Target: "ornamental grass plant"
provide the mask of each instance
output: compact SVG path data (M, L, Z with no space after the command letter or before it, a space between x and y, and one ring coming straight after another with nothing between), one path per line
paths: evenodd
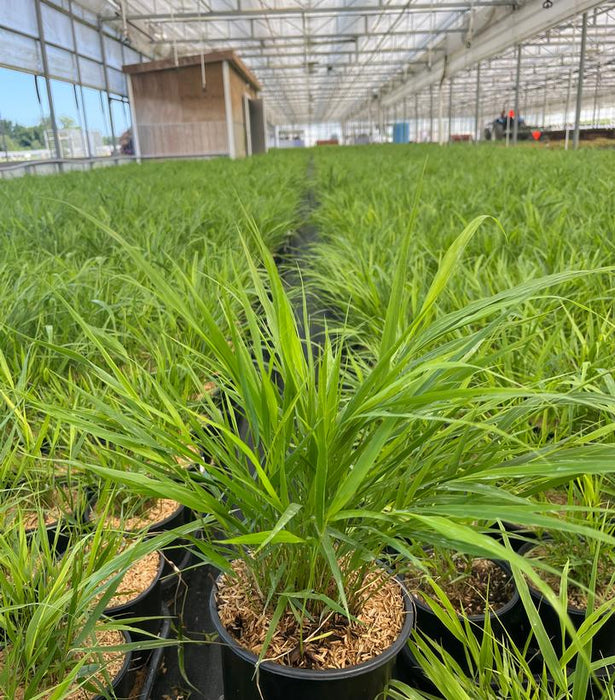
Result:
M291 301L255 223L246 221L253 244L243 243L250 280L220 285L220 313L214 314L198 295L198 287L177 264L170 283L138 250L105 225L101 228L123 247L167 309L206 344L207 356L191 346L187 362L210 368L225 399L240 409L242 428L224 412L181 404L165 385L151 378L155 406L137 394L107 350L112 340L105 332L91 336L108 365L89 369L105 377L107 389L103 398L83 389L70 412L58 405L43 406L53 417L125 451L130 469L116 469L91 460L78 466L105 479L125 484L146 497L166 496L209 516L211 524L199 546L203 559L230 573L230 561L242 560L271 624L259 655L263 658L282 614L294 615L301 626L334 613L355 619L363 583L388 548L410 557L407 540L452 547L470 554L513 561L559 611L561 604L525 559L478 531L473 522L505 517L527 525L546 525L613 540L579 524L564 523L503 487L551 474L553 483L584 473L611 473L615 454L611 447L573 436L544 447L532 447L523 438L533 417L556 405L592 405L611 416L614 397L597 391L544 392L537 386L507 381L491 370L502 352L493 341L500 329L510 327L510 314L548 288L607 271L565 272L526 282L446 314L431 313L469 242L484 219L480 217L467 226L446 253L414 320L401 330L397 313L402 303L410 237L405 238L394 276L377 358L370 365L355 362L343 330L326 336L319 349L310 342L307 309L302 320L308 336L302 340ZM176 454L193 455L202 451L212 459L195 472L179 467ZM113 342L114 351L128 363L128 353ZM87 320L74 313L75 320L88 332Z

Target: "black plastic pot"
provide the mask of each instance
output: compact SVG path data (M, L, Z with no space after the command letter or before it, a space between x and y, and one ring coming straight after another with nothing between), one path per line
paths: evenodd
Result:
M163 549L163 556L165 559L163 573L161 580L161 587L163 599L167 600L175 596L175 589L178 584L178 578L184 570L188 568L191 564L193 559L193 551L188 541L180 540L180 545L174 546L173 550ZM172 560L173 566L168 562Z
M135 673L133 667L133 656L131 650L126 650L125 657L122 667L113 681L111 686L114 696L118 700L124 700L129 698L135 681ZM126 643L130 644L132 640L130 635L127 631L123 631ZM96 695L93 700L105 700L104 695Z
M193 519L194 515L193 511L179 503L177 509L166 518L147 527L146 531L153 534L171 530L184 524ZM185 552L186 540L179 538L166 545L163 556L164 562L163 579L176 572L170 562L181 570L181 564L185 557ZM93 507L88 507L85 518L90 522L93 522Z
M175 574L177 569L181 570L181 565L186 556L186 548L188 544L186 540L178 538L164 547L163 552L164 565L162 577L163 577L163 590L173 584L173 574ZM192 510L180 504L176 510L164 520L155 523L148 527L147 531L151 533L158 533L171 530L184 524L190 521L194 518L194 514ZM171 581L168 585L169 577L171 575Z
M65 553L70 541L71 534L75 528L84 524L87 520L87 515L90 509L89 500L91 494L88 494L74 512L66 515L45 527L50 549L55 555L60 556ZM38 531L36 527L26 531L26 536L31 537Z
M394 678L403 682L414 689L438 698L443 697L439 689L426 676L407 645L406 644L397 658L394 674Z
M556 652L560 653L570 642L570 636L566 633L562 636L562 627L560 619L556 611L538 590L529 585L529 591L545 629L554 645ZM592 646L592 660L597 660L615 655L615 614L611 613L608 619L594 636ZM566 612L577 630L586 618L586 610L568 607ZM529 543L520 550L520 554L525 554L537 544ZM529 621L526 617L526 624L529 629Z
M165 559L161 556L156 576L148 588L132 600L120 605L107 608L104 612L104 616L115 618L152 618L129 624L135 629L132 636L136 641L148 637L139 634L136 630L141 630L150 634L158 634L161 624L162 597L161 580Z
M415 629L441 645L464 669L467 665L464 646L440 620L437 616L429 607L417 597L414 601L416 608L416 620ZM514 640L521 639L523 618L521 601L516 586L512 598L499 610L488 613L492 633L496 636L501 637L509 636ZM398 661L398 671L400 680L409 683L412 679L416 680L416 670L417 666L407 645L400 655ZM459 620L468 620L478 640L482 639L485 628L486 614L464 616L458 615ZM504 562L496 561L499 566L512 576L509 569Z
M516 552L519 552L521 548L525 546L529 540L535 540L536 536L536 532L523 526L507 522L503 522L502 525L510 543L511 548ZM487 534L498 541L503 542L503 533L494 529L488 532Z
M392 676L396 658L405 645L413 626L414 618L412 600L404 593L406 619L397 641L383 653L364 663L345 669L335 669L319 671L287 667L271 662L261 663L259 671L259 688L254 677L257 657L239 645L228 632L219 619L216 600L216 588L214 585L210 597L210 614L216 631L224 643L222 647L222 669L224 688L224 700L372 700L381 694Z

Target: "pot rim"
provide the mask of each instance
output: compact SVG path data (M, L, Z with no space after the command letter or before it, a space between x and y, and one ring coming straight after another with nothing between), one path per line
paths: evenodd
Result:
M486 613L480 613L467 615L457 612L457 619L467 619L468 621L478 623L483 620L488 616L490 620L495 620L515 607L520 600L520 595L510 568L504 560L494 559L490 559L487 557L473 557L486 559L493 562L508 573L510 575L514 589L512 597L503 605L495 610L490 610ZM412 593L411 596L416 606L422 610L430 614L434 614L429 606Z
M187 509L184 504L178 502L178 506L172 513L162 520L158 521L147 527L147 531L152 533L157 532L161 529L164 530L168 524L182 512Z
M160 550L153 550L158 553L159 559L159 564L156 575L148 587L137 596L126 602L119 605L107 607L103 612L103 615L110 616L114 616L129 609L136 604L139 603L149 595L155 587L160 582L164 565L164 557Z
M114 690L114 686L120 681L129 670L132 662L132 649L127 649L124 653L124 662L121 668L112 680L111 685L107 690ZM130 634L127 630L121 630L126 644L130 644L132 640ZM104 700L104 696L99 694L92 697L92 700Z
M151 524L144 528L128 532L142 532L140 531L157 533L159 528L165 529L163 526L167 525L173 519L184 509L186 509L185 505L178 502L178 507L169 515L164 519ZM88 504L84 512L84 521L87 523L96 524L97 520L93 517L95 513L95 507L98 502L94 497Z
M341 669L328 669L316 670L290 667L270 661L264 661L260 664L260 668L277 675L293 678L314 681L329 681L348 678L349 676L362 675L382 666L387 662L394 659L406 644L415 622L414 602L405 590L401 582L397 578L401 591L405 608L405 619L397 639L385 650L371 659L356 665ZM210 593L209 606L209 611L216 631L223 641L231 650L235 654L250 664L255 665L258 661L258 657L240 645L230 634L221 622L218 613L216 598L217 585L222 574L218 574Z

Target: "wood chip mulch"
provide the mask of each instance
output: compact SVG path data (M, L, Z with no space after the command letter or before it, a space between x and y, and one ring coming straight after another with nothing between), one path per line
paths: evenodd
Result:
M172 499L160 498L149 500L146 509L138 515L126 518L119 517L109 513L105 520L106 525L112 529L132 532L143 530L164 520L177 511L180 506L178 502Z
M399 636L405 617L405 605L399 584L381 569L367 575L363 592L363 606L355 615L361 622L349 622L344 616L333 613L326 615L323 619L303 621L303 653L300 644L301 631L297 619L290 613L283 614L266 653L266 659L288 666L318 670L347 668L368 661L390 647ZM237 561L232 564L235 576L223 576L219 582L217 598L220 620L237 642L257 656L261 653L271 619L273 608L264 610L262 600L248 574L244 562Z
M154 551L134 562L127 570L121 579L114 595L108 603L108 608L118 607L135 599L151 585L155 579L160 566L161 555L158 551Z

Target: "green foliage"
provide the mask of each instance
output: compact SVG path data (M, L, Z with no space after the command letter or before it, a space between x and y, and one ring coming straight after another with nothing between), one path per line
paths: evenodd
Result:
M607 161L600 152L572 154L496 149L371 148L318 151L314 156L319 209L311 215L323 236L311 249L305 289L287 290L272 257L299 223L298 206L306 181L307 153L276 153L250 160L152 164L4 183L0 192L0 475L6 488L0 508L15 507L14 486L34 494L66 471L98 489L105 508L120 486L119 503L134 505L140 496L172 498L207 516L175 533L186 537L205 524L204 539L196 540L202 559L228 571L230 559L245 560L268 611L290 610L300 619L336 611L356 612L362 578L387 549L403 560L414 555L407 541L512 561L522 582L529 581L551 601L572 633L563 602L526 561L481 532L507 521L613 547L613 536L598 527L614 472L615 348L612 314L613 254L610 233L615 199ZM477 672L468 680L445 660L444 668L425 652L440 687L448 680L469 696L477 677L485 694L493 678L509 679L508 698L547 697L525 693L533 684L515 650L477 647L466 641ZM536 629L547 672L563 694L571 689L566 664L575 657L578 688L586 687L589 663L583 652L600 620L591 616L563 662ZM592 518L585 520L569 505L564 516L540 495L575 480L582 484ZM318 346L310 337L308 298L317 297L336 314ZM120 554L108 566L126 565Z

